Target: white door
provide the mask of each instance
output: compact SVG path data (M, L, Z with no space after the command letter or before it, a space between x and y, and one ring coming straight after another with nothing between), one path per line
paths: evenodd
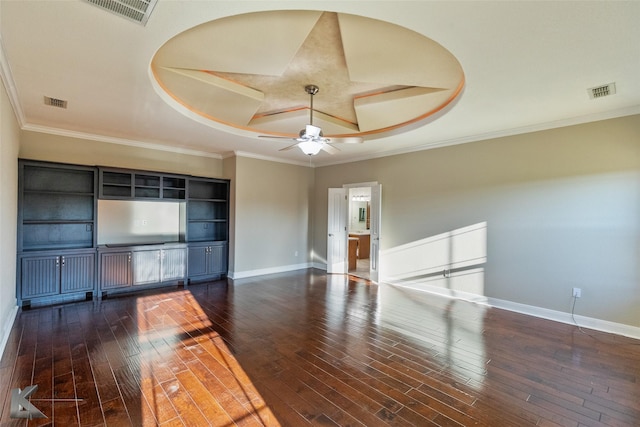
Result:
M371 197L370 228L370 280L374 282L378 282L380 273L379 268L380 240L381 208L381 184L371 186Z
M328 199L328 220L327 227L328 231L327 244L327 273L347 274L347 232L348 210L347 189L343 188L329 188Z

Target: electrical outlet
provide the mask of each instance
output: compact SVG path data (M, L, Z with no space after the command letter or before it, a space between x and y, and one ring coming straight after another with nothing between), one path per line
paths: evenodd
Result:
M298 255L298 251L295 251L294 254L295 257L299 256Z
M580 298L581 296L581 288L578 288L574 287L572 291L572 296L576 298Z

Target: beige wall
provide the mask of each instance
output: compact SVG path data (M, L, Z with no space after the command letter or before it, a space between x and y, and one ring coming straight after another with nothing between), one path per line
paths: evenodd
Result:
M571 287L582 287L582 296L575 311L584 316L635 326L640 326L640 159L640 115L622 118L354 163L316 169L315 214L318 218L314 231L315 252L326 254L327 188L350 183L377 181L382 184L382 250L389 251L399 246L482 222L487 222L486 262L483 266L484 296L564 312L571 311Z
M230 180L229 220L229 233L228 272L235 272L235 228L236 206L235 202L236 198L236 163L237 157L232 156L224 159L223 162L223 167L224 175L223 177Z
M69 137L29 131L22 131L19 158L96 166L105 166L162 172L187 174L198 176L218 178L222 177L222 159L157 150Z
M0 83L0 205L0 356L2 352L16 307L16 260L17 206L18 173L17 160L19 148L19 127L11 105L4 85Z
M310 196L313 183L313 169L306 167L244 157L236 157L235 200L235 248L233 277L239 277L255 273L295 268L311 261L311 228Z

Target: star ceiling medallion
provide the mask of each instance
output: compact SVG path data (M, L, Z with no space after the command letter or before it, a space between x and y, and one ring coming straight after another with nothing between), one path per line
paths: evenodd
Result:
M152 60L151 71L163 98L180 111L212 126L232 133L251 135L263 134L295 137L309 120L308 99L303 88L312 82L323 89L316 97L313 112L314 124L322 128L325 136L341 137L362 136L371 139L423 125L448 106L461 94L464 83L464 73L457 59L446 49L432 40L408 29L390 23L348 14L317 11L269 11L233 16L202 24L175 36L161 47Z

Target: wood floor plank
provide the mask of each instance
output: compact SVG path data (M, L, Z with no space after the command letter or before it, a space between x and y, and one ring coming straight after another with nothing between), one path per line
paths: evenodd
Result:
M54 377L54 381L53 416L58 424L71 427L80 425L79 421L74 379L72 371L67 373Z
M161 385L169 399L172 403L181 418L186 425L199 426L209 425L208 421L197 405L185 390L181 386L177 378L174 380L170 380L162 384Z
M191 371L187 370L177 374L177 379L183 389L187 390L191 398L198 406L207 420L214 425L232 425L234 420L217 401L215 397L208 391Z

